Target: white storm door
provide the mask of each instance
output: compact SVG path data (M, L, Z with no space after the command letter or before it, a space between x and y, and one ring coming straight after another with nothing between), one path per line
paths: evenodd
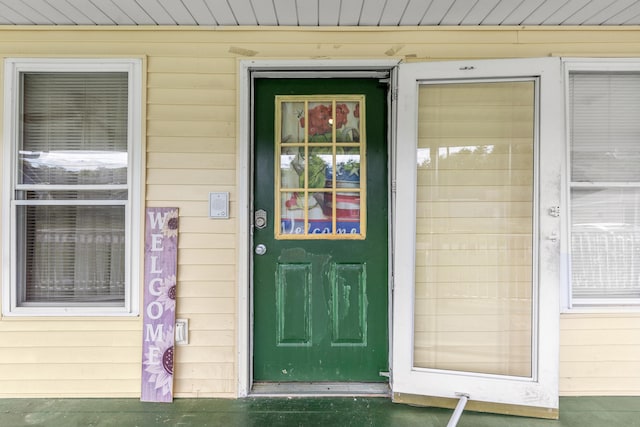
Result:
M402 64L398 76L395 224L395 269L393 312L392 387L395 401L406 401L406 395L459 399L459 394L467 394L470 401L535 407L557 413L558 390L560 243L560 217L561 171L564 137L561 68L559 58Z

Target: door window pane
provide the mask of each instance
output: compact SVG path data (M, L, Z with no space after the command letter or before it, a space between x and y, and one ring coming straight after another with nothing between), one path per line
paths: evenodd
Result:
M416 248L414 342L414 367L526 377L532 376L533 197L535 108L534 81L421 85L419 91L417 177Z
M276 194L279 201L276 205L276 215L281 221L275 232L277 239L363 239L366 234L365 217L365 151L364 122L359 113L364 110L364 95L341 95L337 96L276 96L276 152L279 156L278 160L280 173L276 175Z

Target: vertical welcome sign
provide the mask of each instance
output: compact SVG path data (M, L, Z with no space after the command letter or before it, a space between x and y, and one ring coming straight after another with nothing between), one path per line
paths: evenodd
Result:
M144 275L142 380L141 401L152 402L171 402L173 398L174 338L176 295L178 217L178 208L147 208L145 226L145 270Z

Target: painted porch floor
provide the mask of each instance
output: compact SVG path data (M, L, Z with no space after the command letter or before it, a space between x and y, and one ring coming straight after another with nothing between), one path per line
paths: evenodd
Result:
M138 426L210 426L241 427L310 426L336 427L349 426L399 426L446 427L453 410L430 408L421 408L395 404L384 398L327 398L254 398L234 400L228 399L177 399L171 404L143 403L135 399L0 399L0 427L27 426L65 427L84 426L115 426L119 427ZM554 421L475 413L465 411L458 423L458 427L501 427L505 426L568 427L625 427L640 426L640 397L566 397L560 399L560 420Z

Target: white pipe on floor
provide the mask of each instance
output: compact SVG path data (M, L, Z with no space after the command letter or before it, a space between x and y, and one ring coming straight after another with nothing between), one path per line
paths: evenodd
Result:
M468 400L469 396L468 394L460 393L456 393L460 398L452 415L446 427L456 427Z

